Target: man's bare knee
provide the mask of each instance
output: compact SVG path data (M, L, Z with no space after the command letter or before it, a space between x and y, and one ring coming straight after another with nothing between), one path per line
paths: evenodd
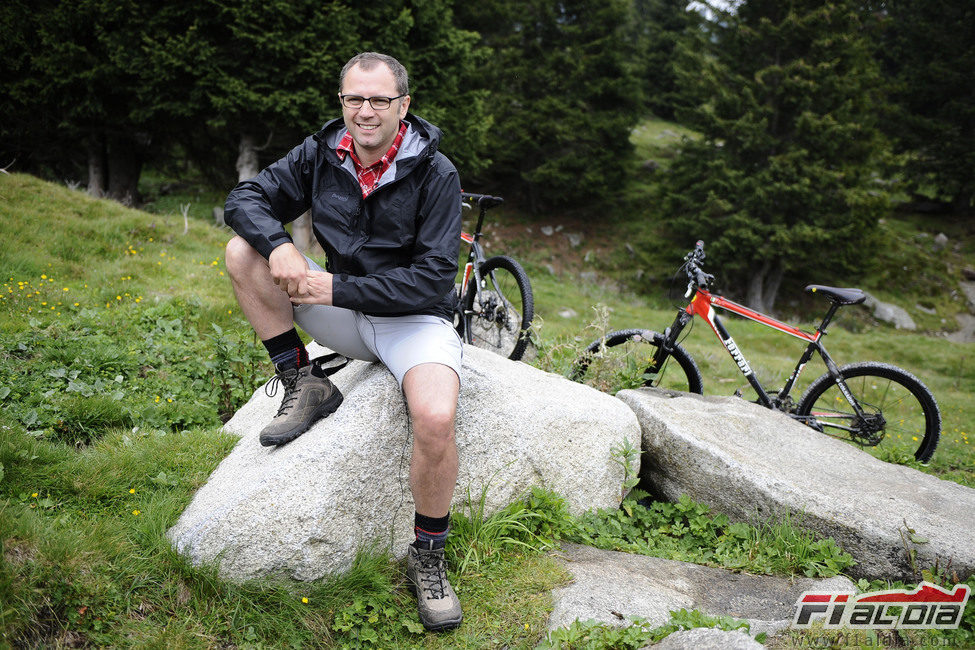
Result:
M239 236L234 236L227 244L225 251L225 260L228 273L231 277L239 276L253 269L253 265L257 260L264 261L258 252L245 240Z
M454 410L446 406L439 408L434 405L426 405L422 408L411 412L415 430L428 437L449 439L453 436L454 428Z

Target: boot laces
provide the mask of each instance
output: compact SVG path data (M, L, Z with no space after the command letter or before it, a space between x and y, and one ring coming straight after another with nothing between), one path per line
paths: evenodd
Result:
M430 552L418 554L419 565L418 576L420 580L423 591L429 594L430 597L437 600L444 598L446 594L446 574L443 557L442 553Z
M278 386L284 386L284 394L281 405L276 413L275 417L281 416L290 408L297 398L300 392L297 387L298 373L297 369L289 369L274 376L265 387L265 394L269 397L273 397L277 394Z

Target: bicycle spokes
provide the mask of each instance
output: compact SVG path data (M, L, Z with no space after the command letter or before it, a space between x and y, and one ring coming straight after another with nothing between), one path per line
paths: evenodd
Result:
M837 386L833 386L822 395L810 413L811 421L806 423L828 434L846 437L862 446L875 446L889 436L894 443L901 442L906 446L914 446L925 431L925 414L909 391L896 382L874 377L861 377L846 381L861 411L859 415Z
M478 293L472 306L474 312L471 317L471 334L475 345L499 350L513 348L518 339L525 334L521 331L522 317L521 310L506 296L520 296L517 286L509 275L495 270L482 280L483 288Z

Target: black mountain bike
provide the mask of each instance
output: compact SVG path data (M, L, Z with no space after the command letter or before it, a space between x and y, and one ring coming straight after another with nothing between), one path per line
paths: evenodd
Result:
M699 266L704 259L703 242L699 241L694 250L687 254L683 266L688 282L685 298L693 296L687 306L679 311L675 320L663 333L644 329L616 330L589 345L583 355L573 366L572 379L582 381L595 357L618 351L625 354L640 350L641 367L645 365L644 385L703 393L702 377L695 361L679 342L682 331L697 315L707 322L758 396L757 402L767 408L779 410L820 432L847 439L861 446L876 446L885 440L888 447L896 446L911 450L916 460L925 464L934 453L941 432L941 416L936 400L928 388L911 373L887 363L863 362L837 366L822 343L828 325L840 307L862 303L867 296L859 289L809 285L805 291L823 296L831 305L814 333L804 331L709 292L709 287L714 278ZM763 386L713 308L719 307L808 343L783 389L769 393ZM817 352L827 367L827 372L810 384L796 404L790 394L803 368ZM677 369L667 362L676 360Z
M462 280L458 288L458 303L455 310L454 325L465 342L515 360L521 359L530 340L530 330L534 312L532 290L526 273L519 263L511 257L501 255L486 259L480 242L486 210L504 203L502 197L462 192L463 205L470 209L477 207L479 211L473 234L462 232L461 239L471 245Z

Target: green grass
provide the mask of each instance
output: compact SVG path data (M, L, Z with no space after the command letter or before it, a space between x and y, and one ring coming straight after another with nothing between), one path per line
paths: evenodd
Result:
M862 361L882 361L902 367L921 379L937 398L943 421L942 437L933 459L923 471L975 488L975 402L971 399L975 386L975 349L971 343L954 343L941 338L899 331L887 326L879 325L854 332L843 328L844 319L842 311L837 323L830 328L826 343L831 355L840 364ZM542 317L541 365L552 371L567 375L572 362L586 345L610 330L638 327L662 331L673 322L677 309L657 309L635 298L612 301L605 291L576 285L563 279L557 286L562 293L557 303L547 301L550 278L532 275L533 287L540 285L535 311ZM725 319L727 327L766 389L781 389L804 348L801 341L747 320L729 317ZM755 395L733 361L704 321L697 320L682 344L694 358L702 372L705 394L731 396L740 388L745 399L756 399ZM586 323L582 315L568 319L557 315L565 303L585 304L596 298L613 305L609 313L590 309ZM797 400L808 384L827 370L817 356L808 364L792 394ZM819 321L809 319L793 323L810 332Z
M638 158L642 160L652 160L662 165L666 165L666 161L674 156L674 152L683 138L694 138L699 135L691 130L670 122L654 119L647 119L635 128L631 134L630 140L634 147Z
M208 210L184 217L166 207L155 213L132 210L22 175L0 175L0 559L0 645L130 647L531 647L544 639L552 589L568 578L563 569L540 549L566 538L612 547L635 544L602 529L656 530L659 544L641 551L729 567L750 556L749 570L801 574L836 556L824 541L810 539L789 522L746 529L699 511L697 503L654 511L652 524L634 525L637 505L575 521L561 510L556 495L537 494L490 519L481 516L475 494L469 509L458 513L451 541L452 580L465 605L466 625L447 635L419 632L412 600L404 584L403 566L380 553L364 552L351 572L328 581L232 584L220 580L212 567L194 567L173 551L163 535L236 440L220 432L221 420L247 399L269 369L259 343L240 316L223 269L222 250L229 231L213 228ZM973 462L967 439L972 427L970 347L857 323L857 332L835 328L829 346L840 362L874 358L904 366L922 378L937 395L945 415L945 439L926 471L971 485ZM517 247L532 277L540 321L541 364L562 372L580 347L606 329L640 324L662 329L674 314L658 301L620 291L618 283L580 284L570 273L550 275L527 243ZM729 327L762 375L786 372L799 349L771 346L763 329L734 321ZM730 395L738 385L733 364L701 326L685 342L705 371L706 387ZM682 527L725 539L724 556L691 556ZM586 647L610 647L619 634L582 627L566 632L568 645L602 637ZM793 557L791 561L762 567L763 557ZM573 318L558 315L568 305L578 312ZM634 629L627 638L646 638Z

